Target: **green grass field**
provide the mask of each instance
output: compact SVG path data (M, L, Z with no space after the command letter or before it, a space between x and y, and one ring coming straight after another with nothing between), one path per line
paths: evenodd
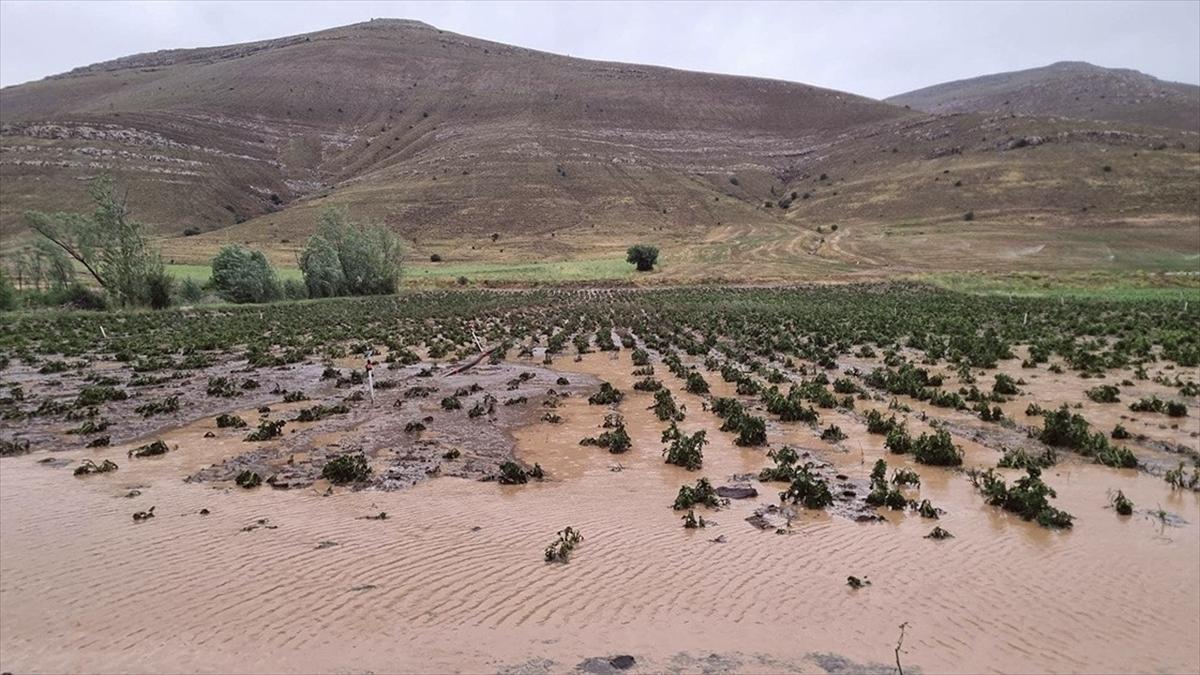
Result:
M179 280L190 279L202 284L207 282L211 276L211 267L207 265L165 264L167 272ZM303 281L303 276L299 268L283 267L276 267L276 272L281 280L293 279Z
M1007 295L1025 297L1047 297L1088 298L1112 300L1164 300L1177 299L1200 303L1200 275L1164 274L1110 274L1099 273L1058 275L1036 274L988 275L944 274L923 276L919 279L940 287L959 292L984 295Z
M554 262L518 263L422 263L405 266L403 277L403 285L437 285L453 283L460 277L465 277L469 283L489 281L496 282L550 283L623 280L632 278L635 274L634 267L620 258Z
M428 286L455 285L460 277L466 277L468 284L488 282L541 284L570 283L597 281L618 281L634 278L634 267L621 258L569 261L525 263L419 263L406 265L403 271L402 286ZM200 283L206 283L211 275L211 267L206 265L168 264L166 270L178 280L191 279ZM303 281L303 275L298 268L277 266L276 271L281 280L293 279Z

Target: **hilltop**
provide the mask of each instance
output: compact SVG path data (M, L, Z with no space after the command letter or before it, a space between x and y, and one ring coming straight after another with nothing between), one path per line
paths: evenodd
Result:
M939 84L887 98L887 102L933 113L967 112L1050 116L1164 127L1200 133L1200 86L1164 81L1136 70L1105 68L1082 62L1060 62L1039 68L994 74Z

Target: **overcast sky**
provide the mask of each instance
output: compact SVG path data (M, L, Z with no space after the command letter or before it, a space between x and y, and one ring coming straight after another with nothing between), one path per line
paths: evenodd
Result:
M68 2L0 0L0 85L16 84L124 55L167 48L213 46L295 34L382 17L418 19L452 32L573 56L796 81L880 98L954 79L1039 66L1062 60L1082 60L1104 66L1134 68L1167 80L1200 84L1200 1L1158 2L862 2L858 3L750 2L461 2Z

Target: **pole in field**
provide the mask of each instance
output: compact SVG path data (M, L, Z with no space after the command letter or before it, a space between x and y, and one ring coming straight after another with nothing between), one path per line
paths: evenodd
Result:
M366 380L369 398L372 405L373 406L375 402L374 394L373 371L373 363L371 359L374 350L367 350L365 357L365 362Z

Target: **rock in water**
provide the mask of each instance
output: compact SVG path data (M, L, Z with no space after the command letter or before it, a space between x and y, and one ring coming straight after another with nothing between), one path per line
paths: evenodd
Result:
M754 487L747 485L730 485L726 486L720 486L716 488L716 494L721 497L731 499L743 499L754 498L758 496L758 492Z
M630 655L620 655L612 658L609 662L613 667L619 670L625 670L631 668L635 663L635 658Z

